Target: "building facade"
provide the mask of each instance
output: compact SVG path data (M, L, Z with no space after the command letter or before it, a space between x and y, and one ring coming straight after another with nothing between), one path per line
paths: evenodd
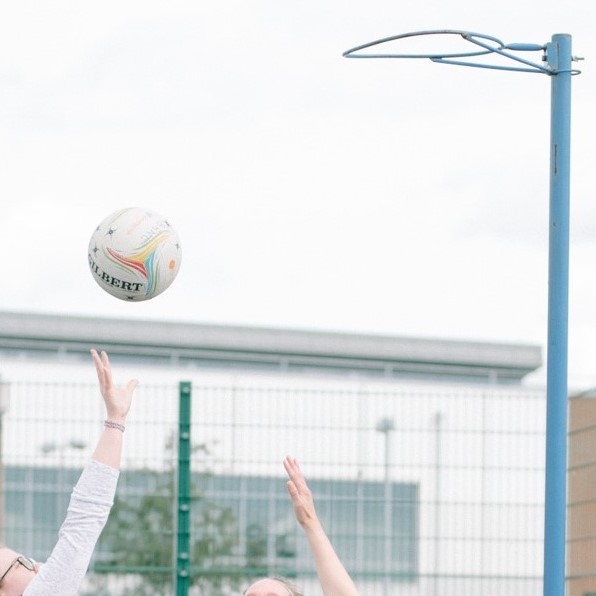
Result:
M0 357L5 400L3 453L6 500L5 535L20 549L43 560L61 517L74 479L101 425L101 415L87 352L90 347L108 349L119 377L140 376L141 381L127 433L127 450L118 496L122 503L109 523L90 577L90 594L110 576L112 594L139 593L171 593L171 568L163 560L129 561L115 568L113 554L120 546L109 537L118 523L146 507L150 497L160 497L166 509L173 500L179 381L191 382L192 392L193 488L196 502L193 517L195 542L195 594L209 593L201 582L223 570L240 585L245 578L261 572L289 574L311 594L318 594L306 543L293 519L280 462L287 452L299 458L312 486L321 519L364 595L541 595L543 515L545 391L524 386L521 380L541 365L540 348L532 346L172 323L0 313ZM135 543L162 544L165 531L161 520L161 540L154 543L149 533ZM217 537L231 536L227 549L216 552ZM206 523L205 511L218 512L219 525ZM202 552L205 537L211 536L211 555ZM221 594L236 593L232 584L218 588ZM154 584L142 581L151 574Z
M572 397L569 406L569 463L568 486L568 527L567 531L568 553L568 596L596 596L596 392L589 391Z

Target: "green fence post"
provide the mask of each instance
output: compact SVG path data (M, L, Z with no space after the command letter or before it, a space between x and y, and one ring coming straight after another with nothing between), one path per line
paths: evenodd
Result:
M190 588L190 518L191 476L190 472L191 448L191 382L179 382L179 419L178 448L178 476L177 499L177 525L176 570L176 596L187 596Z

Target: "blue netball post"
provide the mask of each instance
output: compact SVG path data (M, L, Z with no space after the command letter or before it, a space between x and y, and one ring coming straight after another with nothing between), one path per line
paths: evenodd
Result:
M344 52L344 56L350 58L426 58L438 63L543 74L551 76L550 201L549 221L547 369L546 463L545 486L544 574L543 596L560 596L565 593L566 485L567 462L568 330L570 148L571 76L580 73L571 64L580 58L573 57L571 51L571 36L567 34L555 34L547 44L505 43L490 35L457 30L433 30L407 33L381 39L358 46ZM428 35L445 35L458 36L473 45L465 51L438 53L377 53L375 47L391 42ZM483 62L486 56L505 58L503 65ZM524 57L538 52L538 61Z

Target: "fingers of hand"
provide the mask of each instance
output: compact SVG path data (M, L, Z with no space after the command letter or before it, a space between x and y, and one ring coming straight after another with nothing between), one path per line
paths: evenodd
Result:
M288 474L290 478L295 484L298 491L304 493L309 491L308 486L298 463L295 459L291 458L287 458L284 461L284 465Z
M103 386L105 383L105 373L104 366L96 350L92 349L91 352L92 358L95 366L98 379L99 383Z
M107 387L112 386L112 376L111 367L107 353L103 350L101 353L101 362L103 367L104 375L104 381Z
M284 460L283 464L285 469L289 476L293 479L301 474L299 466L297 462L293 457L287 456Z
M298 496L298 491L294 483L290 480L288 480L286 484L286 487L289 494L292 499L293 499Z
M292 475L291 469L291 465L289 457L286 457L283 461L283 465L285 469L287 474L291 477Z

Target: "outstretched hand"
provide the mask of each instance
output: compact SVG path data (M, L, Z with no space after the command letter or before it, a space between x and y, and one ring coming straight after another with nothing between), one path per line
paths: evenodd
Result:
M289 478L287 482L287 490L291 498L296 518L300 525L304 527L310 526L314 523L318 523L313 497L298 463L294 458L288 456L284 459L283 464Z
M303 528L310 547L317 571L318 576L324 596L358 596L358 590L336 553L317 516L312 495L297 461L291 457L286 457L283 463L289 478L287 482L287 489L292 501L296 519Z
M134 391L138 384L138 379L131 379L125 386L121 387L116 386L113 381L111 368L107 352L103 351L99 354L93 348L90 352L96 369L101 393L106 407L106 414L108 419L118 422L122 422L125 420L130 408Z

